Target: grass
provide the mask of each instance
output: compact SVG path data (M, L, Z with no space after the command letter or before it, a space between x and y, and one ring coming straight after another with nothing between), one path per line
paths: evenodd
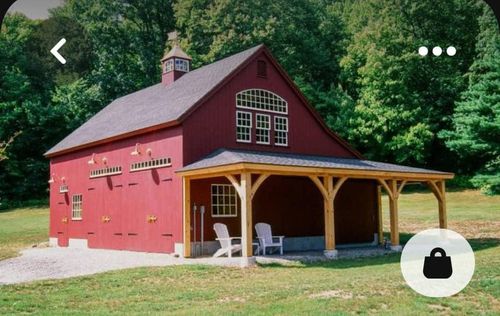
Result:
M31 207L0 211L0 260L18 255L19 250L48 240L48 206L35 206Z
M500 221L500 197L485 197L474 191L448 193L450 228L467 234L476 254L476 272L469 286L460 293L450 298L436 299L420 296L405 285L399 269L399 254L392 254L387 256L313 264L299 264L292 266L267 265L248 269L190 266L132 269L63 280L44 281L18 285L2 286L0 290L0 314L33 313L49 315L58 314L208 314L319 314L388 314L392 315L423 314L483 314L498 315L500 311L500 249L498 225ZM434 227L438 220L434 197L430 194L412 193L403 195L400 202L401 207L402 239L408 238L415 229ZM43 209L22 209L19 216L13 216L17 212L0 213L0 242L13 243L8 254L18 245L29 245L32 241L13 242L20 236L22 228L14 229L16 225L25 225L40 237L39 241L46 239L47 211ZM482 223L478 229L472 226ZM11 229L5 232L4 227Z

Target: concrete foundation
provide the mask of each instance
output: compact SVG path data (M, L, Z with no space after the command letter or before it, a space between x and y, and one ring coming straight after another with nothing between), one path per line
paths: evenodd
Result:
M324 256L329 259L337 259L338 255L338 251L336 250L324 250Z
M83 249L88 249L88 243L87 239L74 239L70 238L69 240L68 247L72 248Z

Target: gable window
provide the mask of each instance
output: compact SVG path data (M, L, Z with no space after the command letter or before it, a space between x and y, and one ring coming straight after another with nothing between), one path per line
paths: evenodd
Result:
M187 60L181 59L177 59L176 57L175 62L175 70L179 71L188 72L189 70L189 63Z
M237 111L236 114L236 125L237 141L240 142L250 143L251 141L252 116L251 112Z
M81 220L82 218L82 194L72 195L72 219L75 220Z
M274 119L275 140L275 145L280 146L287 146L288 144L288 118L286 117L275 116Z
M275 93L266 90L260 89L249 89L237 93L236 98L236 107L239 108L253 109L262 111L287 114L287 102Z
M212 217L236 217L238 205L237 200L236 191L233 185L229 184L211 184L211 199Z
M256 143L259 144L270 144L270 115L260 114L256 114Z

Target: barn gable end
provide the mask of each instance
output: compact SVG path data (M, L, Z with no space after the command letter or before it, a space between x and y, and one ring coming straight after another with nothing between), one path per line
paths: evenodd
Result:
M192 109L183 122L185 144L184 151L185 163L192 163L219 148L250 149L254 150L290 153L295 153L352 158L361 158L360 154L339 137L327 128L317 113L307 102L305 98L264 46L260 51L255 54L232 76L203 103ZM249 142L237 140L236 131L237 112L250 113L252 129ZM251 108L247 106L241 107L242 101L237 101L237 94L262 94L260 101L271 99L271 107ZM285 144L276 142L276 134L278 128L275 123L281 118L288 120L288 138ZM263 122L257 122L257 117L265 116L269 124L269 145L257 137L257 126ZM280 109L276 98L280 98L286 102L287 110ZM249 96L243 98L253 98Z

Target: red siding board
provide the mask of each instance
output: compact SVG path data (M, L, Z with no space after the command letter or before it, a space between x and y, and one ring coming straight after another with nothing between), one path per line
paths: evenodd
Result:
M157 132L138 136L53 158L51 162L51 174L55 175L55 183L50 185L51 212L50 225L50 237L66 236L77 239L87 239L91 248L125 249L155 252L173 252L175 242L182 242L182 180L173 172L183 166L182 149L182 127L175 127ZM171 157L172 167L134 172L129 172L131 163L150 159L145 153L147 148L152 148L152 158ZM107 157L108 166L122 166L122 174L91 179L89 177L90 170L104 167L102 157ZM83 219L79 221L71 220L71 197L75 194L83 194ZM59 193L60 177L65 177L69 190L67 196ZM140 143L143 154L139 156L130 155L136 143ZM95 152L98 163L94 165L87 164ZM148 223L146 218L153 214L157 219L156 223ZM102 221L102 216L108 216L112 219L107 224ZM61 219L68 216L68 223L64 225ZM69 232L65 234L65 226ZM65 237L61 242L65 244Z

